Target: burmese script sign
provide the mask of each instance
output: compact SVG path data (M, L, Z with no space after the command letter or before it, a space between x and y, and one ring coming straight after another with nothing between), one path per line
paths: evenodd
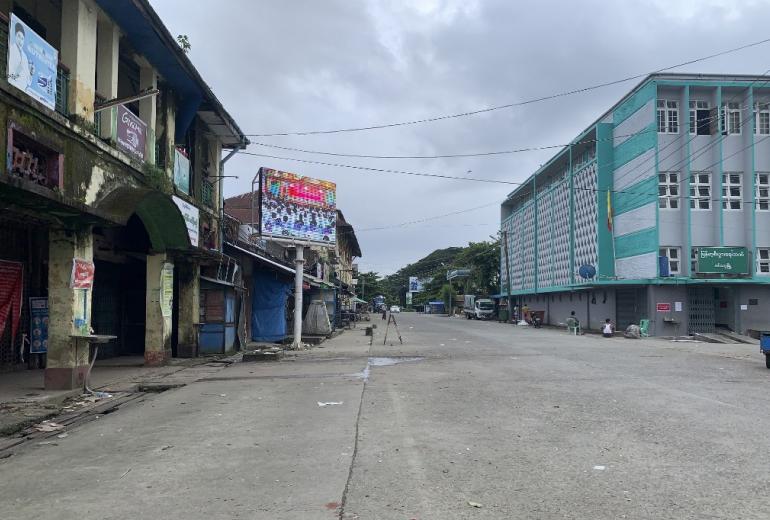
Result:
M707 274L748 274L748 252L746 248L742 247L702 247L698 249L697 260L697 272Z

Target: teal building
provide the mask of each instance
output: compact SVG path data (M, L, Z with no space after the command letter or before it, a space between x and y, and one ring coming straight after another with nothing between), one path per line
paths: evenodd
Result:
M517 303L545 312L546 323L563 324L573 310L583 325L597 330L607 317L620 328L649 319L651 335L678 336L727 330L750 334L770 328L770 78L763 76L672 74L654 74L647 77L511 193L501 205L501 295L512 295Z

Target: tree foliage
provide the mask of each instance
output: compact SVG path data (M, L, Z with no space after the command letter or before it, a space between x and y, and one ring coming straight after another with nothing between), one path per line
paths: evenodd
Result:
M488 296L499 292L500 240L469 243L467 247L452 247L436 250L416 262L409 264L390 275L377 279L377 273L364 273L358 277L367 276L365 298L369 302L376 294L383 294L389 304L405 305L409 278L415 276L424 282L424 291L414 294L413 305L418 305L431 301L444 301L447 294L472 294ZM447 272L457 269L470 269L470 276L465 279L457 279L447 283ZM361 280L357 289L360 295Z

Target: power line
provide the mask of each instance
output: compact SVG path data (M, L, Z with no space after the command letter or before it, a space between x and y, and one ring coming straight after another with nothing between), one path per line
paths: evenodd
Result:
M458 113L433 117L400 122L329 130L300 131L248 134L244 134L249 137L298 136L329 134L365 131L420 124L481 114L504 109L512 108L573 95L623 83L650 75L667 71L729 54L764 44L770 42L770 38L762 40L669 66L650 72L634 75L611 81L527 100Z
M602 139L582 140L577 143L558 144L529 147L497 151L449 154L404 156L394 155L372 155L345 153L341 153L304 149L277 145L259 142L253 142L249 144L265 147L308 154L322 155L340 157L370 159L430 159L453 158L465 158L472 157L493 156L562 148L575 144L596 143L607 141L611 141L618 138L627 137L632 137L642 133L653 132L656 130L647 129L631 134L614 136L610 138Z

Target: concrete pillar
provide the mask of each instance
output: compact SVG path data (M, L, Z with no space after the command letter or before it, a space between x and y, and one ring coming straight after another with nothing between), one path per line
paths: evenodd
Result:
M93 108L94 104L96 65L97 23L97 16L98 10L91 0L62 0L62 31L61 60L70 70L69 112L79 116L89 122L94 120Z
M93 239L91 226L77 231L55 229L49 230L49 255L48 278L49 316L47 366L45 372L45 390L73 389L83 385L88 363L89 344L82 340L75 341L71 336L81 331L76 330L75 319L81 317L85 318L84 330L90 330L92 290L74 289L70 287L70 281L74 258L93 261Z
M177 262L178 292L178 338L177 351L179 357L196 357L198 353L198 327L200 319L200 290L199 265L194 262Z
M149 96L139 100L139 116L147 125L148 129L147 133L145 158L148 163L155 164L155 132L156 126L157 96ZM157 89L157 75L154 69L148 65L143 65L140 70L140 90Z
M165 290L170 290L169 287L162 289L162 279L164 268L170 261L165 253L147 255L146 274L146 309L145 332L145 364L152 366L162 364L171 357L172 316L170 312L164 314L162 302ZM173 276L171 286L173 288Z
M118 79L119 45L120 34L118 28L111 20L104 18L99 18L97 28L97 41L99 52L97 58L97 78L96 91L107 100L114 99L118 97ZM113 128L116 124L116 110L111 108L101 111L97 116L101 118L101 128L100 137L107 139L113 137Z

